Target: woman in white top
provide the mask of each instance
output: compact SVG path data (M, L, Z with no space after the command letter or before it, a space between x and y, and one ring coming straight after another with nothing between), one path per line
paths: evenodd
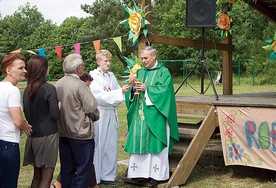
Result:
M16 86L17 83L24 80L27 72L25 68L25 57L18 54L9 54L3 58L1 66L1 70L4 77L3 81L0 84L0 187L2 188L6 187L15 188L17 187L18 178L20 166L20 154L19 150L20 132L24 132L29 136L32 130L31 127L25 119L23 118L20 100L21 96L20 91Z

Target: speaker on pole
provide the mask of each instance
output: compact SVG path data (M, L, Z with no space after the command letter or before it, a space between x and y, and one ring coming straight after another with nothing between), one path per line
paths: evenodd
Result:
M216 0L186 0L186 27L195 28L214 28L216 25Z

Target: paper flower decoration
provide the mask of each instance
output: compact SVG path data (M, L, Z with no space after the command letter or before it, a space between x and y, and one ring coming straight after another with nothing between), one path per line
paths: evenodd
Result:
M142 66L138 64L135 64L130 71L130 76L132 76L136 74L137 70L139 70Z
M232 27L234 26L234 22L232 19L232 15L233 15L232 11L233 3L235 3L236 0L217 0L216 2L217 6L221 6L222 7L222 11L218 12L216 15L216 25L215 30L218 30L222 39L226 38L228 35L229 34L233 35ZM255 2L253 3L257 3L257 0L247 0L248 3Z
M143 62L137 57L132 55L132 59L130 59L126 57L124 57L124 61L125 60L127 64L127 68L124 70L124 74L127 76L127 80L125 80L125 83L128 83L129 79L129 77L135 75L138 69L139 70L142 66L143 68Z
M218 16L218 20L217 24L219 28L227 31L230 30L232 19L230 19L230 18L227 14L223 13L220 13Z
M276 59L276 33L275 31L274 37L273 39L265 40L265 43L268 45L261 47L268 51L271 51L270 56L270 61L272 61Z
M134 3L134 8L132 9L126 6L124 6L124 10L127 15L129 18L126 19L120 22L120 24L127 26L129 28L128 35L128 40L132 39L134 45L137 42L140 35L140 34L144 34L145 38L146 36L147 38L148 30L146 26L147 25L151 23L149 21L145 19L147 12L146 14L145 9L149 6L146 6L142 9L141 9L137 6L135 2Z
M226 38L230 33L232 36L232 27L234 24L232 18L231 19L232 13L232 7L235 0L227 0L227 1L222 3L222 11L217 13L216 16L216 25L215 30L219 30L220 36L222 39ZM217 4L221 3L221 0L220 0L216 2L218 3Z
M217 15L217 18L216 19L217 25L215 29L218 30L220 30L220 37L223 39L227 37L229 32L232 36L233 31L232 33L233 19L228 16L232 14L232 12L228 11L226 15L226 13L219 12Z

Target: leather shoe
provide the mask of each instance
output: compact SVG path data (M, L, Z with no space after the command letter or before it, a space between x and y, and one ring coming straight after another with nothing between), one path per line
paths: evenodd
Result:
M150 183L151 187L157 187L158 183L158 181L154 179L151 178Z

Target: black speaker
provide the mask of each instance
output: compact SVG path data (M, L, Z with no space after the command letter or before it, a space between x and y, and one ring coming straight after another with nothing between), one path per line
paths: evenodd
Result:
M186 27L197 28L214 28L216 25L216 0L186 0Z

